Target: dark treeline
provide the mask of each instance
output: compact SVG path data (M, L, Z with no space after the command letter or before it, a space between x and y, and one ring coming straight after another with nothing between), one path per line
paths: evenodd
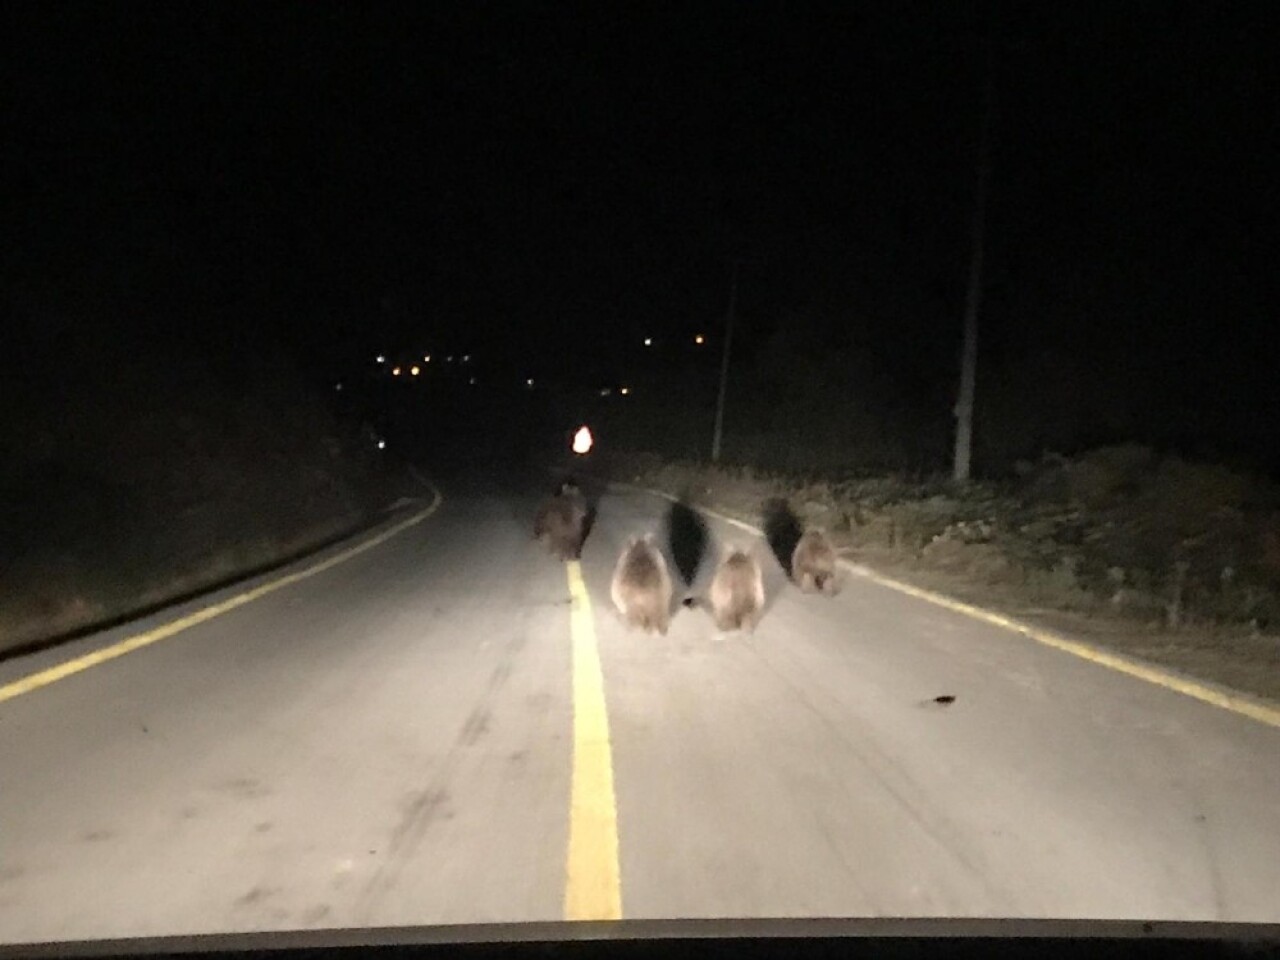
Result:
M586 17L473 19L426 7L381 7L366 16L236 7L196 17L159 3L46 18L33 5L5 27L14 48L1 66L11 102L11 146L0 159L9 204L0 306L19 327L4 357L21 379L35 375L35 355L93 357L99 342L135 354L154 338L180 344L164 361L245 355L303 369L313 385L382 351L443 341L477 353L510 384L530 375L584 393L634 380L635 396L586 404L628 440L696 455L708 452L730 259L743 258L724 454L799 469L944 470L950 451L972 207L975 145L988 40L996 98L977 392L976 472L998 476L1020 460L1124 440L1280 470L1274 411L1279 408L1274 149L1265 136L1276 70L1265 6L1151 2L1054 9L955 7L814 14L768 4L726 18L696 10L678 25L645 16L624 28L608 8ZM703 351L686 349L698 331L710 337Z
M1036 282L1022 287L1009 281L1002 267L995 268L981 327L978 371L976 461L978 473L997 477L1049 451L1068 454L1105 444L1136 441L1180 454L1280 473L1280 446L1273 410L1280 409L1279 340L1258 288L1238 279L1220 245L1201 248L1196 268L1162 274L1149 266L1162 244L1121 260L1044 247L1020 251L1019 261ZM725 416L724 457L781 469L944 471L950 463L959 362L961 301L959 282L949 284L926 266L899 260L886 270L851 252L848 270L825 284L815 268L805 291L778 291L763 268L742 281ZM706 349L695 352L686 336L676 346L617 360L615 382L637 381L629 404L616 397L608 406L629 443L684 456L706 457L710 446L724 316L711 317Z

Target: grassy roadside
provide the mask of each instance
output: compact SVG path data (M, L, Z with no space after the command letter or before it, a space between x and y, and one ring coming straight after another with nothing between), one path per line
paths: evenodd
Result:
M783 497L805 525L825 526L845 555L898 579L1022 619L1079 639L1255 695L1280 701L1280 520L1274 490L1262 481L1221 468L1159 457L1143 448L1108 448L1070 459L1052 458L1024 470L1021 478L1004 485L975 485L960 492L944 481L915 481L889 477L816 481L744 468L669 461L651 454L615 454L596 463L599 475L659 490L759 526L764 502Z
M400 497L423 495L417 484L350 421L331 411L306 382L275 364L185 356L175 349L164 366L118 353L95 365L65 356L8 398L10 452L0 469L0 655L84 632L275 566L370 524Z
M114 572L105 575L92 570L78 558L65 559L53 577L45 567L24 582L20 572L7 574L1 582L4 607L0 612L0 657L40 648L92 632L257 575L302 558L333 543L355 535L377 522L381 514L343 512L328 517L318 516L292 533L256 534L220 543L211 553L174 568L135 571L128 581ZM393 493L422 495L408 483L388 480L386 507L394 505Z

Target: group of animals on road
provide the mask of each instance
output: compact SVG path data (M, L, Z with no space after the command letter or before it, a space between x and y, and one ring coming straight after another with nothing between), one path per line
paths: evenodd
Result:
M673 583L665 557L653 532L629 538L616 563L610 589L611 600L624 622L645 632L667 633L672 615ZM724 549L705 597L686 597L683 605L707 607L719 631L754 630L763 615L765 600L763 572L759 560L749 549L734 545ZM581 489L568 480L537 507L533 535L562 560L578 559L593 518ZM821 530L812 528L800 534L789 557L789 572L793 581L806 593L834 594L837 590L835 549Z

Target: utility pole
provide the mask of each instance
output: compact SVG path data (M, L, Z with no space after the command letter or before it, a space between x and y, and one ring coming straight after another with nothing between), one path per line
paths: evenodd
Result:
M719 462L722 441L723 421L733 328L736 306L739 262L735 259L733 266L730 295L726 321L719 382L718 396L715 417L711 457L713 463Z
M976 174L975 203L971 228L971 255L964 316L964 326L959 395L954 411L957 422L955 441L953 476L955 481L966 482L970 479L976 373L978 322L982 293L982 284L985 248L985 219L991 169L990 146L994 107L994 79L991 38L987 40L987 65Z

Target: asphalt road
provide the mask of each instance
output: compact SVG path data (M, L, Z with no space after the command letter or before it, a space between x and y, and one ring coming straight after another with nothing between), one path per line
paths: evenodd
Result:
M177 634L0 703L0 940L8 942L248 930L562 919L568 883L606 883L611 850L597 840L574 869L565 862L574 817L615 832L623 917L958 916L1280 920L1280 731L854 577L836 599L800 595L770 562L770 611L754 636L718 635L705 612L681 609L665 638L627 633L613 617L607 594L613 561L629 533L661 528L668 503L644 494L607 494L580 564L592 611L575 626L571 576L529 538L535 492L474 484L450 491L436 514L373 548ZM610 736L600 746L615 803L579 768L585 803L573 802L575 715L587 716L584 653L598 654ZM123 639L246 588L1 667L0 685ZM712 521L712 540L751 538Z

